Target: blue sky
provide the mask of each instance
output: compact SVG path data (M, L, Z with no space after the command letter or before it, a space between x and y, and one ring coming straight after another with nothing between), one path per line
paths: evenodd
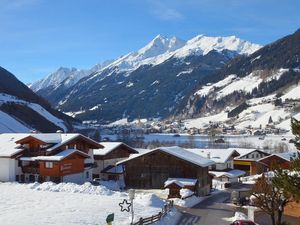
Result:
M199 34L214 36L222 36L235 35L243 39L262 44L266 44L293 32L300 27L300 0L162 0L0 0L0 65L13 73L22 81L28 83L41 78L61 66L83 68L89 68L95 64L106 59L111 59L138 49L146 44L158 34L166 36L176 36L183 39L189 39Z

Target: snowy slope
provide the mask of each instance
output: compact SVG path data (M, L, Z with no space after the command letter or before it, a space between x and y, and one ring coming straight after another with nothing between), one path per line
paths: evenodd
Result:
M16 133L20 132L21 133L27 133L31 130L32 130L31 128L26 126L18 121L14 118L7 114L1 111L0 112L0 133Z
M61 67L56 71L50 74L44 78L30 85L30 88L35 91L51 86L55 87L54 88L58 86L63 82L68 86L70 86L77 82L80 79L87 75L88 75L88 71L83 70L79 70L75 68L67 68Z
M258 85L264 81L269 81L273 79L274 79L278 80L284 73L288 71L288 69L285 69L281 68L270 76L265 79L264 79L260 73L260 71L255 71L246 76L242 78L239 78L234 80L232 79L233 75L230 75L227 77L222 81L219 82L224 83L226 83L225 87L219 91L217 93L217 99L219 99L223 97L233 93L235 91L240 91L246 93L250 93L254 90L253 89L258 87Z
M204 86L199 90L195 93L195 95L204 96L206 96L217 88L220 88L225 86L233 82L234 78L235 80L237 76L235 75L229 75L229 76L222 80L214 84L209 83Z
M251 73L241 78L236 75L237 74L232 74L227 76L223 79L213 84L209 83L203 86L197 91L193 94L204 97L208 95L212 95L209 97L219 100L235 92L241 92L246 94L249 93L249 94L263 82L268 82L272 81L277 80L285 73L289 71L288 69L281 68L274 71L268 76L264 77L264 73L259 70L254 71ZM298 85L283 96L281 97L283 101L288 98L295 99L300 93L300 89ZM265 96L260 99L256 99L256 101L260 101L264 99L271 97L269 96ZM255 99L251 99L250 101L255 101ZM274 97L275 95L271 96Z
M48 224L63 225L72 225L76 224L85 225L106 225L106 218L108 214L115 213L113 224L130 225L130 213L120 211L119 203L128 198L127 192L116 192L109 190L103 186L93 186L88 183L81 185L69 183L56 184L49 182L41 184L36 183L32 184L6 183L0 183L0 189L1 193L5 193L0 200L0 210L1 224L10 225L22 224L23 225L44 225ZM141 217L148 217L157 214L166 203L152 194L137 193L134 204L135 222ZM165 223L165 225L170 225L174 223Z
M149 43L147 45L136 52L130 53L120 58L107 67L116 67L120 70L132 70L137 68L142 65L146 64L155 65L162 63L172 57L181 58L186 57L190 55L205 55L214 50L220 52L224 50L229 50L237 53L238 54L250 54L262 47L256 44L251 43L240 39L234 36L224 37L212 37L201 35L195 37L188 41L184 41L176 37L168 38L161 35L158 35Z
M103 62L98 64L97 64L90 69L88 70L81 70L74 68L69 68L61 67L56 71L37 81L32 84L28 85L32 90L36 92L42 89L49 87L56 88L61 85L63 85L67 88L70 87L76 83L82 78L91 74L94 72L102 69L114 61L115 60L107 60Z
M281 97L282 100L291 99L300 99L300 85L297 86L293 88Z
M118 59L108 66L111 67L116 67L120 70L132 70L137 68L142 65L147 64L157 64L162 62L171 57L173 52L178 49L184 46L186 42L176 37L168 38L161 35L157 35L156 37L145 46L136 52L130 53Z
M255 44L251 43L247 41L241 39L234 36L222 37L212 37L201 35L199 35L186 42L188 43L180 49L179 49L175 52L175 56L179 58L181 57L185 57L192 54L205 55L209 52L213 50L219 51L220 52L224 50L228 50L233 51L239 54L250 54L258 50L262 46Z
M265 128L268 124L271 116L273 123L277 128L281 128L286 130L290 130L290 121L291 117L300 118L300 113L294 115L293 111L289 111L282 107L277 107L272 103L266 103L270 100L273 99L274 95L270 95L262 98L258 98L249 100L248 103L250 107L241 112L238 117L233 119L228 117L228 113L224 111L213 115L201 117L194 119L190 119L185 121L185 126L188 128L194 128L192 127L201 128L208 127L211 122L216 123L221 123L225 124L229 126L234 125L238 129L243 129L251 127L255 129Z
M67 128L63 120L56 117L49 112L41 106L39 104L27 102L28 101L21 100L15 97L16 96L7 95L9 94L0 93L0 105L5 103L9 103L11 102L23 105L25 105L30 108L37 112L39 114L46 119L64 130L65 131L67 131ZM11 131L18 132L24 132L28 131L28 127L27 129L24 125L20 126L21 125L20 123L16 121L17 122L11 122L15 124L16 125L12 126L12 130L10 129L4 129L6 133L7 132L13 132ZM4 120L0 120L3 123ZM20 130L18 129L19 127L20 129Z

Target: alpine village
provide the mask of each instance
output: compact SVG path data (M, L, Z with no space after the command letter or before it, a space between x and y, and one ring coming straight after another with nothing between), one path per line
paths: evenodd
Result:
M204 1L174 1L168 0L138 1L134 0L90 1L0 0L1 51L0 58L0 225L211 225L300 225L300 2L291 0L283 1Z

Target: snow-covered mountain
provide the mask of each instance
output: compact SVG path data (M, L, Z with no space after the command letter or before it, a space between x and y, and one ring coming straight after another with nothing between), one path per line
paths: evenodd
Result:
M236 56L242 54L248 55L259 49L261 46L240 39L234 36L224 37L210 37L202 35L197 36L188 41L184 41L176 37L170 38L158 35L147 44L136 52L132 52L108 63L96 69L89 70L89 72L76 70L68 70L68 74L60 70L48 76L44 79L32 85L31 88L51 102L54 106L79 118L85 120L94 120L103 122L116 120L125 117L135 117L139 116L152 117L164 117L168 116L174 112L183 99L200 83L207 79L227 62ZM152 106L147 107L143 101L147 99L152 102ZM168 89L169 96L165 96ZM46 84L44 87L40 84Z
M87 70L79 70L75 68L68 68L60 67L58 70L50 74L44 78L30 85L30 88L35 91L52 86L54 89L63 83L64 83L66 87L69 87L73 85L79 80L85 76L89 75Z
M216 76L219 77L217 82L203 84L199 85L187 100L183 108L179 109L178 117L183 118L199 118L197 119L188 121L188 127L194 126L197 127L209 126L210 121L225 123L241 128L252 127L256 129L263 128L268 126L290 130L290 122L291 116L300 119L300 41L300 29L294 33L278 40L262 48L250 55L236 58L227 64Z
M66 68L62 67L40 80L30 85L30 88L36 92L39 90L50 87L56 88L63 83L67 88L73 85L84 77L96 72L100 73L104 69L116 67L121 71L133 70L138 68L139 66L147 64L156 65L161 63L172 57L182 58L191 55L205 55L214 50L220 52L224 50L229 50L239 54L250 54L259 49L261 46L240 39L234 36L224 37L210 37L202 35L197 36L188 41L184 41L176 37L169 38L158 34L154 39L150 41L147 45L140 49L136 52L130 53L115 60L108 60L102 63L100 63L88 70L81 70L74 68Z
M57 130L61 130L65 131L72 130L74 124L79 122L54 109L43 99L37 95L8 71L1 67L0 68L0 133L5 132L28 132L31 130L35 130L43 132L56 132Z

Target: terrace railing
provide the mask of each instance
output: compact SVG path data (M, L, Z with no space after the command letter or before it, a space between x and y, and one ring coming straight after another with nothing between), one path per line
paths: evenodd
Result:
M136 223L133 223L133 225L147 225L152 224L159 221L165 216L166 216L169 211L174 207L174 202L172 201L170 201L166 204L165 205L163 209L162 207L162 211L155 215L148 217L144 218L140 218Z

